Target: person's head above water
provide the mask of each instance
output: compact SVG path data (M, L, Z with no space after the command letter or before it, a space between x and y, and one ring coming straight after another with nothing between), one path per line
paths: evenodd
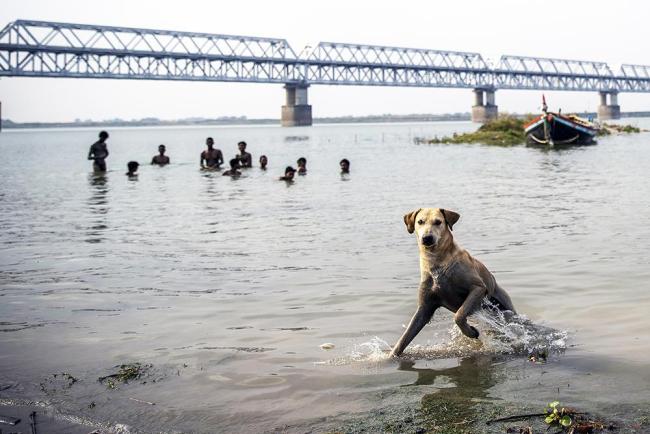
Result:
M306 166L307 162L306 158L302 157L300 157L297 161L297 165L300 167Z
M287 166L285 169L285 175L279 179L287 181L292 181L294 177L296 170L291 166Z
M243 153L245 150L247 146L247 143L245 141L241 141L239 142L238 143L238 147L239 151Z
M137 161L129 161L127 164L128 171L127 175L132 175L136 174L137 170L138 170L139 164Z
M239 168L239 160L235 158L234 158L229 161L230 167L233 170L235 170Z
M99 139L102 141L103 141L109 138L109 134L105 131L100 131L99 135Z
M206 145L209 147L207 148L212 148L214 144L214 141L212 137L208 137L206 140Z
M340 166L342 174L343 173L349 173L350 165L350 163L348 159L345 158L340 161Z
M164 144L160 144L162 145L159 145L158 150L161 156L162 155L165 153L166 149L166 148Z
M265 169L268 163L268 159L266 155L261 155L259 159L260 167L263 169Z

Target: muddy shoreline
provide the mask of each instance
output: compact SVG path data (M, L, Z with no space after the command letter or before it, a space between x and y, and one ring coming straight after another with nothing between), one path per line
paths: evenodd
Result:
M314 418L310 417L308 407L299 419L273 424L259 424L252 420L234 430L220 423L191 432L262 432L275 433L324 432L359 433L372 432L461 433L497 433L530 427L535 432L541 432L548 427L543 417L530 417L515 421L488 423L492 420L515 415L543 412L548 403L556 400L607 424L608 429L593 432L650 433L650 408L647 402L599 402L598 393L607 393L608 373L601 371L611 361L588 360L588 355L570 348L566 353L550 355L546 363L535 363L522 356L502 355L479 355L462 358L421 360L405 357L398 361L366 362L366 369L389 369L409 374L411 381L398 387L385 388L371 393L366 398L375 406L371 411L347 412ZM16 426L0 425L6 432L30 432L30 414L35 411L37 432L58 433L109 433L186 432L183 428L172 423L152 427L115 412L115 407L109 404L110 412L102 408L112 401L122 402L119 407L137 406L154 413L168 411L182 403L164 399L153 402L157 394L151 387L173 389L174 383L203 369L187 366L174 372L172 366L165 369L151 367L151 371L111 387L92 375L81 375L71 382L69 377L49 375L39 383L42 393L32 399L19 398L28 387L21 383L0 381L0 415L22 419ZM209 410L185 408L186 412L195 412L197 417ZM76 388L82 388L83 392L72 398ZM634 366L623 369L630 374ZM61 402L65 396L69 402Z

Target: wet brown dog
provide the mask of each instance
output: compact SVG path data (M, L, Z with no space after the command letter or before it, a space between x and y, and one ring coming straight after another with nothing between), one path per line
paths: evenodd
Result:
M516 312L508 294L497 283L494 277L482 263L474 258L465 250L455 243L452 233L453 226L460 217L459 213L439 208L424 208L405 214L404 221L410 234L416 232L420 255L421 281L418 294L418 307L406 330L392 350L391 356L399 356L421 330L431 319L435 311L442 306L455 313L455 322L465 336L478 339L479 331L467 323L467 317L481 306L482 301L487 298L500 309Z

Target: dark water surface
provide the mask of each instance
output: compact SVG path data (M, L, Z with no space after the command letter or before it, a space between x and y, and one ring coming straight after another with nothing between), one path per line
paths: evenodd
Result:
M16 404L35 405L59 419L114 429L127 424L132 432L203 432L328 431L433 429L431 422L422 422L422 410L460 399L469 410L484 402L539 407L556 398L572 406L629 421L643 417L650 404L650 133L602 138L597 146L551 151L528 148L414 144L414 139L476 128L470 123L434 123L426 124L344 125L288 129L269 127L111 129L107 176L96 177L85 157L96 130L2 131L0 140L0 415ZM398 338L414 309L419 275L416 242L405 230L402 215L423 205L457 210L462 216L454 231L457 240L490 268L528 321L506 326L480 313L474 321L482 332L480 343L458 335L450 313L439 311L400 361L387 360L386 349ZM269 170L249 169L237 180L198 170L199 155L209 134L228 159L235 155L237 140L247 140L256 165L260 153L269 156ZM115 371L115 365L137 362L151 366L141 379L110 389L96 380ZM299 156L307 157L309 173L291 185L276 180ZM554 350L547 365L530 364L525 355L529 348L543 344ZM164 169L147 165L160 143L166 143L172 164ZM138 180L126 179L126 162L133 159L143 163ZM352 161L351 176L340 178L337 162L345 156ZM640 119L638 125L650 128L650 120ZM332 350L320 349L322 343L335 344ZM466 417L474 424L485 415Z

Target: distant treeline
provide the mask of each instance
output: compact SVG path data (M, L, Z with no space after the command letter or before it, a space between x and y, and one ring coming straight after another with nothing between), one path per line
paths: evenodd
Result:
M207 118L189 118L174 120L163 120L151 117L139 119L128 120L116 119L100 121L78 119L73 122L27 122L21 123L12 121L8 119L3 119L0 126L4 129L50 128L99 127L170 126L213 125L266 125L279 125L279 119L274 118L249 119L245 116L233 117ZM313 119L314 124L337 123L372 123L395 122L422 122L445 121L466 121L472 119L469 112L461 113L439 114L416 114L396 115L392 114L356 116L322 117ZM621 113L621 117L650 117L650 112L628 112ZM582 112L578 115L588 118L597 118L597 113ZM517 114L513 116L526 116Z
M244 116L239 117L201 118L189 118L174 120L163 120L156 118L148 118L128 120L116 119L100 121L90 120L76 120L72 122L16 122L6 119L2 119L2 127L7 129L34 128L109 127L150 126L175 126L198 125L244 125L255 124L259 125L270 124L274 125L279 124L279 119L271 118L249 119ZM394 115L390 114L361 116L322 117L313 119L313 123L353 123L396 122L440 121L470 120L470 113L455 113L442 115L424 114Z

